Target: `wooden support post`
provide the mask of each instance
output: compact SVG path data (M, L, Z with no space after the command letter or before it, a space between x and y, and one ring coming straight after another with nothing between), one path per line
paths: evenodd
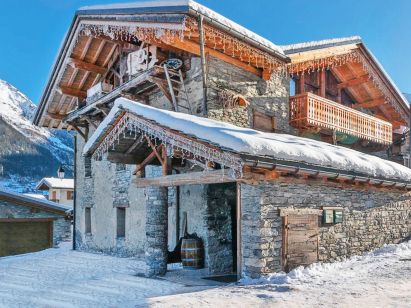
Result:
M319 73L319 86L320 86L319 90L319 94L321 97L325 97L326 95L326 74L325 70L321 70Z
M299 75L298 84L298 93L295 94L301 94L305 93L305 77L303 73L301 73L300 77Z
M337 101L338 103L342 103L342 90L343 89L339 88L337 90Z
M172 159L168 158L166 149L165 145L163 145L161 146L162 164L162 174L165 176L171 174L171 160Z

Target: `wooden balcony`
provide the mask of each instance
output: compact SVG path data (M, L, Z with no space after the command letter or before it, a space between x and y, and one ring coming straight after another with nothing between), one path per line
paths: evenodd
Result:
M311 93L303 93L290 98L290 125L297 128L312 128L316 127L333 130L350 135L382 144L392 144L392 124L380 119L319 96Z

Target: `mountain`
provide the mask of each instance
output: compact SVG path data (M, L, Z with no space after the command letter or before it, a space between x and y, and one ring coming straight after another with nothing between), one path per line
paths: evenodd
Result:
M73 138L71 134L66 132L54 130L49 130L35 126L31 123L31 119L36 111L36 107L30 99L13 86L6 81L0 80L0 188L4 188L20 192L32 192L37 181L46 176L55 176L57 168L61 164L67 165L66 169L70 170L73 163Z

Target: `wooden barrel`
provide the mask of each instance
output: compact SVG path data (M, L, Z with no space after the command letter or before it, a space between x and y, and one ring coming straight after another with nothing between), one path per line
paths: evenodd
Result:
M192 269L198 269L203 267L204 256L204 252L202 240L197 238L188 238L182 240L181 251L181 257L183 268Z

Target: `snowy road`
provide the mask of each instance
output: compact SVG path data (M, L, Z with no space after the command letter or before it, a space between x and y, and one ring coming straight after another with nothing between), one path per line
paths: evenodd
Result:
M142 306L167 307L260 307L264 306L289 307L331 306L344 307L362 306L367 307L411 307L411 242L388 246L364 257L357 257L344 262L324 265L314 265L306 269L297 269L287 275L279 274L271 277L267 280L255 281L245 281L243 285L235 285L220 287L194 287L162 280L141 278L135 275L143 265L135 260L71 251L66 248L50 249L42 252L12 257L0 258L0 307L138 307Z

